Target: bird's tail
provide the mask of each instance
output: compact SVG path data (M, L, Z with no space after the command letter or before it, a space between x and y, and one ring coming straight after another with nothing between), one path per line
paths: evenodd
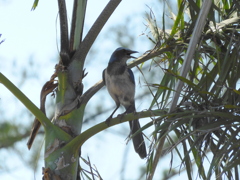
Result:
M141 132L137 134L132 137L132 139L135 151L138 153L141 158L145 158L147 155L145 143L143 137L142 132ZM129 121L131 132L131 134L134 134L136 132L141 128L139 123L138 119L135 119L137 120Z
M130 127L130 131L131 129L130 135L133 135L134 133L135 135L132 137L132 139L135 151L137 152L142 159L146 157L147 155L146 148L142 132L137 133L137 134L135 134L137 131L141 128L140 125L139 121L140 120L136 119L132 121L129 121ZM126 112L124 113L128 114L126 113L131 113L136 111L135 106L135 105L133 102L132 105L127 107L128 108L124 107L126 108Z

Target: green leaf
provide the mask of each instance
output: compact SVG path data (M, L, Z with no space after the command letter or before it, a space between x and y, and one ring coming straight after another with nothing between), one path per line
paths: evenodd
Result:
M170 36L173 37L177 32L179 27L179 23L180 24L184 14L184 10L186 1L184 0L182 1L181 1L179 6L178 13L177 17L172 28L172 30Z
M35 0L34 2L31 10L35 10L38 4L39 0Z

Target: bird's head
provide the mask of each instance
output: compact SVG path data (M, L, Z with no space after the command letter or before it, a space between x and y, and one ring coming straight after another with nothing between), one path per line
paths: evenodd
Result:
M130 54L137 53L139 52L135 51L125 48L121 47L120 47L116 49L111 56L110 61L109 59L109 63L117 62L120 63L126 63L127 60L131 58L136 58Z

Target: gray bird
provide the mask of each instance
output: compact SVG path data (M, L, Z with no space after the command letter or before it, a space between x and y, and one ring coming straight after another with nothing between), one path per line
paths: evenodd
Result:
M124 106L126 110L123 114L132 113L136 111L135 106L135 99L134 101L135 93L135 84L134 75L131 69L128 68L126 62L130 58L135 58L130 54L137 53L137 51L133 51L126 48L120 47L115 50L111 56L107 68L103 72L102 77L103 75L103 81L107 88L109 93L115 102L116 103L116 107L112 113L106 121L107 124L109 124L111 118L118 108L122 105ZM145 158L147 156L145 143L143 137L142 133L138 133L132 138L135 150L141 158ZM130 134L134 134L140 127L141 129L138 119L133 120L129 122L131 131Z

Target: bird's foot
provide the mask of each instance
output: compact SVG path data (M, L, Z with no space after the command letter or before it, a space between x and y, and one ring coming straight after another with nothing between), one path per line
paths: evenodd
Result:
M125 113L121 114L117 114L119 115L117 116L120 120L121 123L123 118L125 114Z
M107 125L108 127L110 125L110 121L112 118L113 117L108 117L105 122Z
M132 112L134 116L137 115L137 111L134 111Z

